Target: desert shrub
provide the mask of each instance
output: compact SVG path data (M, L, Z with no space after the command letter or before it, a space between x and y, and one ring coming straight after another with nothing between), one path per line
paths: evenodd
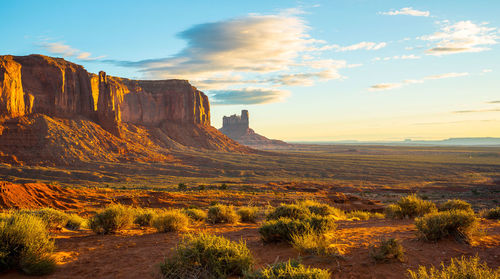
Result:
M189 209L184 209L184 214L185 214L191 219L195 221L203 221L207 219L207 212L203 211L205 210L194 208L187 208Z
M440 206L439 210L443 211L456 210L460 210L473 211L471 205L465 201L457 199L452 199L454 200L449 200Z
M291 238L291 243L294 248L298 251L303 254L309 254L323 256L337 256L342 255L338 248L331 244L330 240L325 234L307 233L306 234L292 235Z
M411 218L424 215L428 213L436 212L437 209L434 203L430 201L426 201L413 194L405 197L403 197L394 204L389 205L386 209L386 216L390 218Z
M18 269L27 274L34 275L44 275L52 273L55 269L55 262L51 255L54 249L54 243L47 230L46 223L38 217L30 214L14 214L10 217L0 221L0 271L12 269Z
M221 204L212 206L208 209L207 220L208 222L212 224L225 223L234 223L238 221L238 215L232 206L220 205Z
M181 231L186 230L189 224L189 218L179 210L169 210L154 218L152 222L152 226L160 232L164 232Z
M225 278L229 276L240 275L249 270L253 267L254 260L244 241L237 242L231 241L224 237L207 234L199 234L197 235L189 235L180 242L175 249L172 257L166 259L160 266L160 271L163 278Z
M497 220L500 219L500 207L496 207L488 210L483 211L481 214L482 217L489 219Z
M158 211L153 209L148 208L146 209L136 209L135 212L134 223L142 227L148 227L152 226L153 219L158 216Z
M67 219L65 227L71 230L77 230L84 227L87 221L85 218L83 218L76 214L68 214L68 219Z
M414 271L409 270L409 278L414 279L495 279L500 278L500 267L495 270L488 267L486 263L481 263L478 256L467 258L462 256L461 259L453 258L452 257L450 265L446 266L443 262L440 269L438 269L433 266L428 269L423 266L419 266L418 270Z
M187 190L187 185L184 183L179 183L178 185L178 189L179 191L183 191Z
M376 246L370 246L370 255L375 261L380 262L387 262L394 259L398 260L402 262L404 261L404 249L399 240L393 238L388 239L384 239Z
M336 219L342 219L346 216L343 210L330 206L327 204L311 200L305 200L297 203L297 205L307 208L310 212L310 213L319 215L324 216L332 215L333 216L338 218Z
M292 236L297 235L301 235L311 233L320 234L331 230L335 228L334 218L330 216L319 216L315 215L309 218L300 220L301 219L280 218L276 220L270 220L263 223L259 230L261 237L264 242L277 242L286 241L290 242L292 240Z
M476 227L476 218L473 212L460 210L437 212L428 214L415 220L415 225L423 237L428 240L438 240L448 236L454 236L462 239L467 240L471 231Z
M224 183L220 185L219 189L222 190L227 190L228 189L228 185L225 183Z
M316 268L305 267L297 261L288 260L290 261L271 265L255 273L246 274L244 278L249 279L329 279L331 276L330 272L327 270Z
M335 219L336 218L330 215L328 216L323 216L313 215L309 218L305 220L310 223L310 225L313 232L318 233L323 233L325 232L330 231L336 228Z
M259 212L259 208L257 207L242 207L237 210L237 214L239 215L240 219L242 222L246 222L255 223L258 217Z
M268 220L276 220L280 218L300 219L304 219L308 218L311 214L308 208L297 204L281 204L281 205L275 208L266 216L267 221Z
M111 205L102 210L92 217L89 222L90 229L99 234L108 234L113 233L119 230L129 228L133 223L135 214L134 209L129 207L117 204L119 205Z

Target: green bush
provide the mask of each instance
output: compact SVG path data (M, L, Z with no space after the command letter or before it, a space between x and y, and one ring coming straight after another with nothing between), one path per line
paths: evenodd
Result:
M166 259L160 266L161 277L166 279L175 278L205 278L209 279L226 278L229 276L239 276L250 270L253 266L254 260L244 241L237 242L231 241L224 237L207 234L199 234L197 235L190 235L183 239L177 246L172 257Z
M259 208L257 207L242 207L237 210L237 214L239 215L241 221L244 222L251 223L255 223L258 217L259 213Z
M454 200L449 200L440 206L439 210L443 211L456 210L460 210L473 211L471 205L465 201L457 199L452 199Z
M436 205L430 201L426 201L413 194L402 198L394 204L389 205L386 209L385 213L387 217L392 218L411 218L424 215L430 213L437 211Z
M117 204L119 205L111 205L102 210L92 217L89 221L90 229L99 234L107 234L114 233L119 230L124 229L130 228L133 223L134 219L135 213L134 209L129 207Z
M276 220L280 218L300 219L304 219L308 218L311 214L308 208L297 204L281 204L281 205L277 207L268 214L266 218L268 220Z
M218 204L218 205L211 206L208 210L207 218L207 222L212 223L210 224L227 223L236 223L238 220L238 216L236 212L233 207L234 206L230 206L222 205Z
M481 263L479 257L464 258L463 255L461 259L452 258L450 265L446 266L443 262L440 269L438 269L433 266L428 269L422 265L415 271L409 270L409 278L414 279L496 279L500 278L500 267L495 270L488 267L485 263Z
M486 210L481 213L481 216L488 219L496 220L500 219L500 207L495 207L497 208L491 208L493 209Z
M76 214L68 214L68 219L67 219L65 227L71 230L77 230L86 226L87 220L84 218L83 218Z
M146 209L136 209L134 220L134 223L140 226L141 227L151 227L152 225L153 219L159 215L158 210L148 208Z
M309 254L323 256L340 256L341 254L338 248L331 244L331 242L325 234L307 233L306 234L292 235L291 239L291 243L294 248L302 254Z
M398 260L403 263L404 259L404 249L399 240L393 238L389 238L391 239L386 239L381 241L377 246L370 246L370 255L375 261L380 262L388 262L394 259Z
M322 216L326 216L330 215L336 217L336 219L344 219L345 217L345 213L343 210L330 206L327 204L311 200L305 200L297 203L297 205L307 208L310 212L310 213Z
M254 273L246 274L244 278L249 279L329 279L331 276L330 271L316 268L305 267L297 261L289 261L286 262L275 264Z
M454 236L462 239L467 240L471 231L476 227L476 218L473 212L461 210L453 210L449 211L437 212L428 214L415 220L415 224L424 239L435 241L448 236Z
M42 209L30 210L21 210L14 213L18 214L22 214L33 215L39 217L46 225L49 230L60 229L64 227L73 230L79 229L83 224L86 220L75 214L69 214L63 211L51 208L40 208Z
M184 183L179 183L178 185L178 189L179 191L183 191L187 190L187 185Z
M169 210L154 218L152 222L152 226L160 232L166 232L181 231L186 230L189 224L189 218L179 210Z
M335 227L334 218L330 216L319 216L315 215L309 218L300 220L301 219L280 218L276 220L270 220L263 223L259 230L261 237L264 242L278 242L285 241L289 242L292 240L292 236L297 235L301 235L311 233L320 234L334 229Z
M54 243L49 234L46 227L46 223L37 216L26 214L13 214L13 215L0 221L0 271L4 271L12 269L17 269L29 275L44 275L52 273L55 269L56 264L51 255L54 249Z
M184 214L185 214L191 219L195 221L203 221L207 219L207 212L203 211L205 210L194 208L187 208L189 209L184 209Z

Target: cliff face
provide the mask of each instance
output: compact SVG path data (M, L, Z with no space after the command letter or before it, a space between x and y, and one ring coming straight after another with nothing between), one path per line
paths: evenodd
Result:
M116 124L122 121L142 125L160 126L164 121L191 124L210 125L209 103L207 96L183 80L166 80L150 81L132 80L108 76L103 71L97 75L89 73L81 66L59 58L53 58L39 55L21 56L0 56L0 116L13 117L31 113L40 113L55 117L62 117L83 116L98 121L105 129L113 131Z

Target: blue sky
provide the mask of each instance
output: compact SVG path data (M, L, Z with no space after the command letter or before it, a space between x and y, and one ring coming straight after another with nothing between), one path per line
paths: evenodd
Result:
M433 139L456 137L500 136L500 46L500 1L401 1L346 0L338 1L108 1L0 1L0 30L3 39L0 45L0 54L26 55L36 53L60 57L85 66L91 72L105 71L111 75L140 79L186 78L209 95L212 105L212 125L220 128L222 116L237 113L242 109L250 110L251 126L258 132L269 137L290 140L366 140Z

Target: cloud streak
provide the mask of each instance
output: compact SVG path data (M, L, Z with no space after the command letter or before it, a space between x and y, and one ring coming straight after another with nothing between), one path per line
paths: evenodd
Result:
M212 104L226 105L243 104L247 105L256 104L264 104L282 101L285 97L289 95L289 92L287 91L275 89L257 88L246 88L242 89L216 90L210 91L209 95L213 99Z
M368 90L371 91L378 91L389 90L398 88L412 84L423 83L428 80L435 80L442 79L460 77L467 76L470 74L466 72L459 73L453 72L449 72L451 73L447 73L436 75L427 76L421 79L410 79L395 83L383 83L377 84L370 86Z
M436 32L433 34L420 37L418 39L435 43L433 47L427 50L427 54L436 56L470 52L481 52L491 49L487 46L498 44L497 40L499 39L497 28L487 26L487 23L476 24L471 21L460 21L454 24L449 24L449 21L444 21L440 31Z
M91 53L82 51L60 42L51 42L45 41L38 44L40 46L46 51L53 55L57 55L68 58L75 58L79 60L86 61L91 61L101 59L105 56L92 57Z
M428 17L430 16L430 12L428 11L423 11L414 9L411 7L406 7L399 10L394 10L386 12L382 12L379 14L388 15L392 15L390 16L399 15L405 15L421 17Z

